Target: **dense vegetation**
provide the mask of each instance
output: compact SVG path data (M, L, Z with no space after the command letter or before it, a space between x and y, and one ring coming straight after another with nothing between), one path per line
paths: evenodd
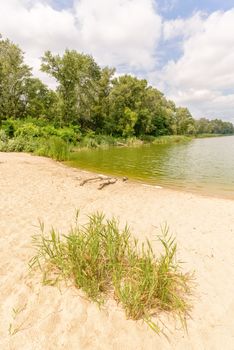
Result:
M87 225L75 225L68 234L61 236L53 228L49 235L45 235L43 223L41 226L41 234L34 236L33 242L36 249L36 254L30 261L30 267L39 267L42 271L44 284L54 285L62 279L70 280L78 288L82 289L91 300L102 304L111 295L124 309L127 317L136 320L143 319L154 331L159 332L160 330L156 323L152 321L152 316L163 310L170 311L183 322L190 308L189 301L190 284L192 275L181 273L180 265L176 260L176 251L177 247L174 239L170 236L166 226L160 239L164 249L162 253L156 259L149 241L140 245L138 241L132 238L128 226L121 230L116 219L106 220L103 214L90 214Z
M161 92L148 84L146 80L139 79L130 75L115 77L115 70L107 67L101 68L91 56L71 50L66 50L63 56L54 55L48 50L42 58L41 70L55 79L57 84L56 91L52 90L37 78L32 76L31 68L24 63L24 56L22 50L13 43L0 37L0 129L0 150L32 151L36 150L41 154L47 152L46 142L51 144L60 142L65 149L65 143L77 144L82 143L93 146L97 145L103 141L115 143L116 138L126 139L133 137L150 140L154 137L166 135L228 134L234 133L234 127L231 123L220 120L194 119L187 108L178 107L171 101L167 100Z

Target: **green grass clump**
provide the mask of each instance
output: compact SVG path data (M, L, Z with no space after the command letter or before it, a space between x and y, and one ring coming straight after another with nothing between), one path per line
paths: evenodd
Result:
M61 279L72 280L76 287L82 289L90 299L100 304L104 302L107 297L112 296L124 309L127 317L136 320L143 319L154 330L158 332L159 328L152 319L153 315L162 310L171 311L182 320L189 310L188 296L190 276L181 273L179 265L176 261L176 244L165 228L160 239L165 251L156 259L151 245L149 241L140 245L137 240L131 238L131 234L127 226L121 231L117 219L106 220L103 214L98 213L89 216L88 224L81 226L77 222L67 235L60 236L53 228L48 236L45 235L43 225L41 225L41 233L33 237L33 242L37 252L30 262L30 267L39 266L43 274L44 283L54 285Z
M70 149L69 144L59 137L55 136L51 136L50 138L46 139L41 139L38 148L36 149L35 154L42 156L49 157L56 160L60 161L64 161L69 159Z

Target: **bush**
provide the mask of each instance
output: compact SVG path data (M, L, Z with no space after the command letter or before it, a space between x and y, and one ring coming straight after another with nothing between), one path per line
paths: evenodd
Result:
M6 143L8 141L8 137L6 131L4 130L0 130L0 141L4 143Z
M42 136L42 132L40 128L40 127L37 126L31 123L27 123L22 125L15 131L15 135L16 137L18 136L26 138L31 138L38 137Z
M7 152L7 143L4 142L0 140L0 152Z
M71 128L67 127L59 129L58 130L57 135L62 138L65 142L70 143L76 144L78 138L78 134Z
M139 246L138 240L132 240L130 232L127 226L123 230L119 229L118 221L114 218L106 221L104 215L96 213L90 216L87 224L83 226L76 225L68 234L62 237L52 228L49 237L44 234L43 224L41 225L42 233L33 237L33 243L37 251L36 256L30 260L30 267L36 266L42 269L44 283L53 285L62 278L71 279L77 288L81 288L91 300L102 303L109 295L113 295L117 303L121 303L126 312L126 316L135 320L142 319L155 331L159 331L158 327L152 320L152 315L161 310L171 311L182 320L189 309L187 298L189 287L190 275L180 273L180 268L175 258L176 246L166 227L160 239L165 251L157 260L149 241Z
M14 135L16 128L16 121L12 119L9 119L2 122L2 127L8 137L12 138Z
M37 149L38 145L38 144L35 140L31 139L27 139L27 140L21 136L13 139L10 139L6 144L5 142L4 151L7 152L33 152Z
M42 135L45 137L52 136L56 136L58 135L58 131L57 130L53 125L49 125L42 127Z

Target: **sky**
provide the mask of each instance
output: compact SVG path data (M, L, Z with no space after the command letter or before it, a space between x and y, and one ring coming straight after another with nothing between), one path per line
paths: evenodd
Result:
M172 99L179 106L187 107L195 118L206 117L211 119L218 118L234 122L234 0L82 0L0 0L0 32L4 38L8 38L20 46L25 53L25 60L33 69L34 75L39 77L52 88L56 85L46 74L40 71L41 58L46 50L50 50L54 53L62 55L65 49L72 49L92 55L101 66L115 67L118 74L132 74L138 77L147 79L149 83L163 92L168 99Z

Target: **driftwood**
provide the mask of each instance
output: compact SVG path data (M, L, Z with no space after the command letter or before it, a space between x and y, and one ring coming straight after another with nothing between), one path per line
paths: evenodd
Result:
M119 142L117 142L116 145L120 147L126 147L126 144Z
M89 182L95 181L99 181L103 182L99 185L98 189L100 190L104 188L106 186L113 184L117 182L117 178L115 178L99 175L101 176L91 177L93 178L88 178L84 180L80 183L80 186L82 186Z
M116 178L106 176L102 175L99 175L99 176L88 178L80 182L80 186L82 186L89 182L95 181L99 181L103 182L99 185L98 189L100 190L104 188L104 187L109 185L114 184L116 183L118 179ZM122 180L124 182L128 180L128 178L127 177L123 177Z
M87 183L93 181L97 181L97 180L101 181L113 179L111 177L97 176L98 177L94 177L83 180L80 184L80 186L82 186Z
M99 185L98 189L100 190L104 188L105 186L116 183L117 182L117 178L112 179L114 178L107 180L108 179L104 179L108 181L106 181L104 182Z

